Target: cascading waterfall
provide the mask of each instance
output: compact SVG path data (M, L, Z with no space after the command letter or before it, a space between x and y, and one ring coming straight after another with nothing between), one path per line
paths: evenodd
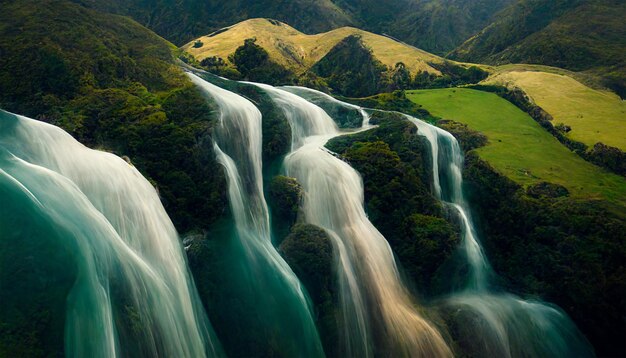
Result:
M361 128L365 129L370 126L369 122L370 116L365 109L359 106L341 101L323 92L305 87L297 86L283 86L282 89L297 95L321 107L326 103L331 103L343 108L346 108L355 110L362 116Z
M40 288L42 282L67 282L67 289L56 287L51 293L49 287L41 289L51 301L55 296L65 308L64 354L69 357L162 356L177 357L221 356L221 349L204 312L186 265L180 240L153 187L134 167L115 155L86 148L60 129L48 124L0 111L0 232L3 249L9 243L21 249L1 250L3 266L29 261L28 257L10 257L13 251L22 252L21 247L33 248L29 255L38 258L38 265L54 269L34 278L35 283L19 282ZM2 288L14 293L3 304L4 308L20 306L19 285L8 285ZM40 292L27 291L27 295L36 297Z
M284 166L287 175L298 179L305 191L303 209L305 221L326 230L333 242L337 258L343 326L344 356L368 357L378 354L394 356L452 356L451 352L438 331L422 317L407 291L403 286L389 244L368 219L364 210L363 185L359 174L347 164L326 151L323 147L328 140L341 134L334 122L321 108L292 93L266 85L255 84L267 92L277 105L282 109L292 128L292 149L285 159ZM367 124L365 116L363 123Z
M466 289L483 291L487 289L488 279L490 268L476 234L468 206L465 200L462 188L462 181L463 155L457 140L450 133L410 116L406 116L418 129L418 133L427 139L431 148L431 157L434 193L438 199L454 209L458 214L461 223L463 236L462 249L468 263L468 281L466 285Z
M220 120L214 135L217 158L226 170L229 187L230 204L235 218L237 237L244 250L250 276L246 283L251 288L248 299L253 300L259 311L257 313L269 340L280 340L281 344L279 351L285 356L319 357L324 354L305 292L298 279L276 250L272 244L268 209L263 192L262 161L262 117L258 109L248 100L236 94L209 83L193 73L187 73L192 81L216 101L220 112ZM264 332L250 332L250 334L264 334Z
M43 312L58 310L64 317L51 319L56 328L64 325L64 334L57 337L68 357L160 356L167 357L202 357L223 356L222 348L205 313L188 270L178 234L160 202L157 191L131 164L112 154L88 149L57 127L0 110L0 252L3 310L18 314L34 301ZM340 101L317 90L292 86L281 88L248 82L264 91L283 112L293 132L290 151L284 161L285 174L296 178L305 190L302 212L305 222L324 228L333 244L339 294L341 355L353 357L394 356L452 356L452 352L436 328L422 316L422 311L403 285L390 246L365 215L362 179L356 171L323 147L333 137L369 128L369 115L363 108ZM189 78L218 104L220 118L213 134L215 153L226 174L234 228L227 250L218 251L239 268L225 280L233 280L219 310L239 309L244 315L227 313L240 338L224 346L236 353L307 357L325 356L305 289L273 245L269 212L263 192L262 115L250 101L188 72ZM492 287L493 272L482 246L463 192L463 154L456 139L448 132L407 115L430 144L433 194L456 215L461 225L462 240L459 246L464 272L463 287L443 300L440 308L462 353L474 356L515 357L520 356L593 357L593 350L562 309L545 303L522 299ZM328 113L331 106L347 108L361 119L349 122L359 129L342 131ZM231 344L255 339L256 343L238 350ZM220 327L222 335L231 329Z
M457 141L450 133L410 116L406 116L418 129L418 134L424 136L430 144L434 192L438 199L456 211L461 222L462 236L461 251L467 262L467 278L465 286L462 291L452 294L445 303L456 310L456 316L463 319L462 340L468 344L472 354L489 357L583 357L594 356L593 350L571 320L557 307L536 301L526 301L509 294L491 292L489 279L493 274L487 259L478 239L462 187L463 155Z

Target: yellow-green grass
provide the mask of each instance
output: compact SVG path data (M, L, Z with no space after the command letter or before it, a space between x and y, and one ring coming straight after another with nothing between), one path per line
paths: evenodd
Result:
M490 72L492 77L495 76L510 72L525 72L529 71L536 72L542 72L562 75L571 77L583 84L594 89L606 90L606 87L604 86L602 77L591 71L581 72L576 72L556 67L534 64L503 64L505 65L494 66L482 65L484 69ZM485 82L489 81L488 78Z
M487 145L476 150L479 156L493 166L496 170L522 185L526 186L542 181L546 181L566 186L573 197L597 199L603 198L623 207L626 203L626 179L589 163L570 151L540 126L527 114L509 102L492 93L462 88L440 89L407 91L407 97L430 111L433 115L467 124L471 128L485 134L489 141Z
M572 139L592 146L599 142L626 150L626 103L612 92L598 90L588 87L571 77L562 74L533 71L506 71L492 75L483 83L504 85L510 87L519 87L539 106L553 116L555 124L562 123L571 127L571 131L567 135Z
M183 46L182 49L188 52L198 60L213 56L218 56L225 60L248 38L256 38L258 44L268 52L272 60L298 73L303 72L311 67L329 52L340 41L350 35L360 35L363 41L372 51L375 57L384 64L393 68L397 62L403 62L412 74L422 71L427 71L434 74L441 74L427 63L429 62L441 63L443 59L437 56L411 46L396 41L387 37L350 27L344 27L320 34L307 35L284 23L272 20L258 18L244 21L232 26L226 30L213 36L203 36ZM196 48L192 45L198 40L204 43L202 47Z

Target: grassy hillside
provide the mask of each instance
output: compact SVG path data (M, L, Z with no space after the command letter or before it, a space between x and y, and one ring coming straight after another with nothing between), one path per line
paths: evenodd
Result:
M245 39L256 37L257 43L269 53L271 59L297 73L301 73L310 68L322 58L336 45L342 40L351 35L359 35L366 46L370 48L377 59L384 64L392 68L399 62L404 62L410 72L427 71L434 74L440 74L438 70L429 65L428 62L443 62L441 58L413 47L402 44L389 38L351 27L344 27L327 32L313 35L307 35L284 23L266 19L252 19L236 24L224 31L201 37L183 46L182 49L190 53L198 60L213 56L217 56L227 61L230 54L234 53L237 48L243 44ZM196 41L202 42L202 47L193 47Z
M596 90L588 87L570 77L558 74L532 71L506 71L494 75L483 82L521 88L535 103L554 117L554 125L562 123L572 128L566 135L572 139L592 146L598 142L626 150L626 104L616 95L610 92Z
M488 145L476 150L480 157L488 162L497 170L521 185L526 186L546 181L562 185L568 189L575 198L604 198L621 206L626 206L626 179L610 173L585 161L567 149L541 127L529 116L507 101L494 94L474 90L457 88L453 89L407 91L407 97L422 106L436 116L468 124L470 128L484 133L488 138Z
M394 14L395 20L380 27L371 29L383 33L387 33L401 40L433 53L443 55L455 48L488 25L494 20L498 12L516 0L427 0L425 1L415 1L403 11L399 11Z
M605 77L607 85L622 95L626 94L626 13L626 3L618 0L591 0L587 1L573 0L523 0L502 12L496 21L451 53L451 57L463 61L485 62L494 64L509 63L526 63L541 64L560 67L576 71L588 71Z

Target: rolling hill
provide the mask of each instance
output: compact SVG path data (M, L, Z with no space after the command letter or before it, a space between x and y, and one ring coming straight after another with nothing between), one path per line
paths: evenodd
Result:
M541 181L548 181L565 186L575 197L587 199L603 198L622 206L626 205L626 179L608 172L584 160L561 144L528 115L512 104L494 94L475 90L459 88L455 89L443 89L408 91L407 97L437 116L467 124L471 128L485 134L489 140L489 144L476 150L477 154L500 172L521 185L526 186L536 184Z
M553 125L564 124L572 129L566 134L569 138L583 143L591 147L600 142L626 151L626 103L613 93L588 87L571 77L562 74L512 68L512 70L501 69L488 78L484 83L501 85L520 88L528 95L533 102L542 108L554 118Z
M414 47L399 42L384 36L378 35L352 27L344 27L327 32L313 35L307 35L282 22L268 19L251 19L239 23L228 28L199 38L181 47L199 60L213 56L217 56L227 61L229 56L248 38L256 38L256 43L265 49L272 60L297 73L301 73L311 68L328 53L342 40L352 35L360 36L364 44L370 48L374 56L385 65L392 68L399 62L403 62L413 74L420 71L425 71L440 75L440 71L432 67L429 62L441 63L445 61L440 57ZM200 47L194 47L196 40L204 44Z
M290 24L306 33L318 33L346 26L352 26L381 34L386 33L431 52L442 55L453 49L492 21L495 14L516 0L401 0L387 1L365 0L300 0L290 1L263 0L259 1L239 0L226 2L214 0L202 1L196 0L170 1L114 0L110 1L84 0L72 0L80 4L103 11L129 16L174 43L181 44L199 36L247 19L261 17L273 18Z

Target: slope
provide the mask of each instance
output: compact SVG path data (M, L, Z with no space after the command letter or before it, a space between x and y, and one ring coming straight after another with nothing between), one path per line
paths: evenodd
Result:
M425 71L435 74L441 74L438 70L430 66L428 62L442 63L443 59L437 56L386 37L351 27L344 27L327 32L313 35L307 35L284 23L267 19L251 19L239 23L224 30L201 37L183 46L182 49L190 53L198 60L213 56L217 56L228 61L228 56L244 43L244 39L256 37L258 44L266 50L274 61L297 73L301 73L310 68L322 58L337 44L342 40L351 35L356 35L360 36L364 44L370 48L376 58L388 67L393 68L397 62L403 62L413 74L420 71ZM193 47L196 40L202 43L202 47Z
M459 45L470 36L489 24L496 13L515 0L400 0L388 1L366 0L263 0L259 1L239 0L225 2L216 0L203 1L197 0L170 1L166 0L151 1L133 0L128 1L116 0L109 1L85 0L72 0L80 4L100 10L129 16L168 39L178 44L185 43L193 38L219 29L234 23L257 17L267 17L286 22L307 33L316 33L346 26L353 26L380 34L387 33L408 43L442 55Z
M563 124L572 129L566 135L572 139L583 143L591 147L600 142L604 144L626 150L626 103L613 93L590 88L571 77L559 74L535 71L528 71L515 70L511 71L501 71L489 77L484 83L501 85L520 88L531 98L533 102L554 117L554 125Z
M485 62L494 64L509 63L534 63L560 67L576 71L588 71L605 77L605 84L623 96L626 90L626 19L626 2L614 0L592 0L588 1L572 0L525 0L511 6L501 13L498 20L464 43L451 53L450 57L459 60Z
M501 173L524 186L536 184L542 180L565 186L576 198L593 199L604 198L623 207L626 203L626 180L585 161L570 151L548 133L528 115L510 103L495 94L468 89L447 89L407 91L407 97L437 116L467 124L470 128L484 133L489 139L489 144L476 150L479 155Z
M123 0L104 1L92 0L73 0L83 5L100 10L129 16L164 37L178 44L182 44L197 36L211 32L237 22L256 17L270 17L285 21L305 30L311 32L327 31L333 28L354 24L354 20L330 0L303 0L285 1L263 0L259 1L241 0L224 1L214 0L203 1L197 0L187 0L179 1L163 0L151 1L133 0L129 1Z
M425 50L442 56L456 47L491 23L498 12L516 0L510 0L429 0L425 1L416 1L403 11L399 11L394 14L396 20L371 29L372 31L386 33ZM376 14L371 14L375 18Z
M213 158L211 145L204 143L212 120L206 101L174 62L176 47L128 18L96 12L67 1L57 0L16 0L2 3L0 14L0 108L22 114L61 126L85 145L100 148L129 157L137 168L157 186L164 205L179 231L183 232L193 228L205 228L219 216L225 204L222 188L223 178Z

